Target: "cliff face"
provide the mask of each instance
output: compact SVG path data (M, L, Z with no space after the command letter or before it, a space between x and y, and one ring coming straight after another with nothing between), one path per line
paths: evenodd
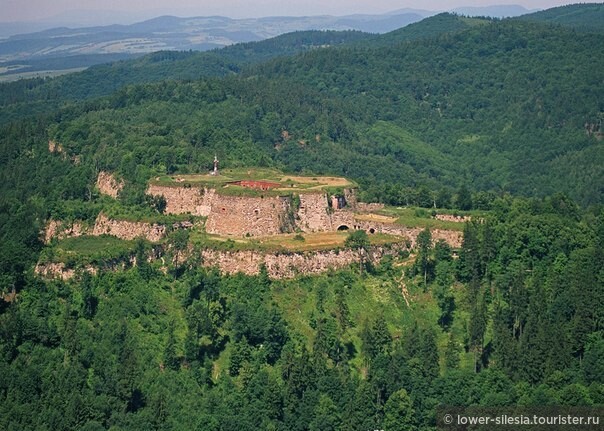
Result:
M57 220L50 220L47 224L44 231L43 235L43 239L45 244L49 244L53 238L62 239L70 237L76 237L87 234L87 230L81 222L77 221L69 225L68 225L61 221Z
M349 249L299 253L286 253L268 254L252 251L246 251L226 252L206 249L202 251L202 265L206 267L218 267L223 274L234 274L239 272L249 275L258 275L262 265L266 266L269 277L275 279L292 278L301 274L309 275L318 274L331 270L337 270L358 262L359 256L357 252ZM398 253L400 246L389 249L382 247L375 247L370 250L367 257L371 261L377 263L386 255Z
M101 213L97 218L91 235L98 236L105 234L114 236L126 240L131 240L139 237L143 237L152 242L156 242L162 239L166 233L166 229L163 225L140 222L135 222L120 220L116 220L110 219Z
M100 171L98 175L96 185L100 193L110 196L116 199L124 186L124 181L116 179L114 175L104 171Z
M47 224L43 233L44 237L44 241L47 245L54 238L60 239L85 235L99 236L105 234L126 240L131 240L139 237L143 237L152 242L156 242L162 239L166 234L166 228L164 225L141 222L134 222L123 220L114 220L101 213L96 219L93 228L86 228L81 222L75 222L70 225L65 225L62 221L50 220Z

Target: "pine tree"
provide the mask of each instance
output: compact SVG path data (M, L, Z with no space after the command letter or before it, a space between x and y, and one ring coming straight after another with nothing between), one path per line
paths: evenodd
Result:
M390 396L384 407L384 420L382 426L383 429L390 431L415 431L417 426L413 404L406 390L405 389L401 389Z

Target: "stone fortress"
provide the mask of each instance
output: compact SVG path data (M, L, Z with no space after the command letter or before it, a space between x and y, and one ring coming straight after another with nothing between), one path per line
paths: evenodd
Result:
M355 184L343 178L331 177L296 177L284 175L276 179L226 179L212 183L200 181L205 176L176 176L161 180L157 178L148 185L147 194L165 198L167 214L188 214L206 217L205 228L207 233L230 237L255 237L297 232L330 232L348 230L365 230L368 234L383 233L405 237L413 247L420 229L407 227L394 223L396 219L370 214L384 206L358 202ZM431 232L434 240L443 239L456 249L461 246L461 234L457 232L435 229ZM220 177L217 167L218 161L216 157L210 176ZM250 191L239 194L231 194L232 189Z
M356 205L356 194L353 188L344 189L343 196L330 195L324 191L317 191L285 193L281 195L233 196L222 194L216 189L205 187L180 187L152 185L147 190L147 194L164 197L166 204L166 213L171 214L189 213L193 215L206 217L206 232L226 236L261 236L295 232L322 232L353 228ZM265 191L274 190L280 185L263 181L238 181L231 185Z
M259 238L291 233L325 233L352 230L365 230L369 235L381 233L393 235L392 247L373 246L368 252L368 260L377 262L386 254L396 254L399 250L415 247L416 239L422 228L405 226L397 223L397 219L380 213L384 205L358 202L355 184L343 178L290 176L276 171L263 170L218 172L218 161L215 157L213 171L203 175L180 175L157 177L149 182L146 194L165 199L165 214L188 214L199 217L197 222L181 221L169 226L158 223L111 219L101 211L92 226L80 221L68 223L59 220L49 220L43 234L45 243L49 244L53 240L86 235L91 236L110 235L126 240L142 237L163 249L170 246L162 242L170 229L200 228L217 237L243 241L247 238ZM313 274L344 267L358 259L354 250L335 248L301 252L286 251L268 252L257 250L220 250L209 247L200 250L202 266L217 267L224 273L257 274L263 266L272 278L290 278L300 273ZM116 198L124 186L124 182L107 172L99 172L96 189L101 193ZM46 277L71 278L75 273L73 268L68 268L62 262L40 262L35 272ZM444 240L453 248L461 247L462 234L459 230L431 229L433 241ZM89 265L86 270L94 273L97 269ZM447 221L469 221L462 217Z

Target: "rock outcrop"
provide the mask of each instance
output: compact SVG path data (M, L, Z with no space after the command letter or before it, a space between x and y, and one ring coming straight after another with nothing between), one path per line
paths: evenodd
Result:
M49 140L48 143L48 149L50 153L62 153L64 152L63 148L61 144L56 142L57 141Z
M76 270L72 268L68 268L64 263L60 262L49 262L45 263L38 263L34 270L35 274L44 278L51 279L59 279L64 281L68 280L72 278L76 275ZM82 270L96 276L98 269L90 265L85 266Z
M255 251L237 251L229 252L206 249L202 251L202 265L206 267L217 267L224 274L233 274L241 272L247 275L258 275L263 265L266 267L269 277L276 279L292 278L300 274L309 275L319 274L331 270L337 270L358 262L359 258L358 252L348 249L309 252L301 253L271 253L267 254ZM398 253L402 246L398 245L391 248L381 247L375 247L371 248L366 258L375 263L379 262L385 255Z
M109 235L126 240L131 240L139 237L143 237L149 241L154 242L160 241L166 234L166 226L159 224L154 224L143 222L135 222L124 220L119 220L111 219L102 213L97 216L94 226L90 228L85 227L81 221L77 221L69 224L56 220L50 220L45 227L43 234L44 243L49 244L53 238L62 239L70 237L78 237L84 235L98 236L103 235ZM175 223L174 228L188 228L192 225L187 222Z
M462 223L469 222L472 220L472 216L460 216L448 214L436 214L435 217L438 220L445 221Z
M142 237L152 242L156 242L162 239L166 234L166 228L164 225L141 222L135 222L123 220L118 220L110 219L101 212L97 218L91 235L99 236L104 234L114 236L121 239L127 240L131 240Z
M67 224L61 221L50 219L45 227L43 235L43 240L45 244L49 244L53 238L62 239L70 237L78 237L87 234L87 230L80 221L76 221L71 224Z
M103 171L98 174L96 185L100 193L110 196L116 199L124 186L124 182L122 180L118 180L113 174Z

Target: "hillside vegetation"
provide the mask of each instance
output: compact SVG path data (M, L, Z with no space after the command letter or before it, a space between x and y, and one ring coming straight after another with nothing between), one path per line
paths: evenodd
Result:
M517 18L518 19L529 21L544 22L558 25L571 27L582 32L604 33L604 5L601 3L586 3L579 4L569 5L553 8L531 14L527 14Z
M600 409L604 403L604 237L603 184L604 56L604 36L556 25L517 20L490 20L438 15L409 28L381 36L353 33L307 32L204 54L161 52L55 79L24 81L0 86L0 429L165 430L436 430L437 406L580 406ZM172 231L158 249L144 240L123 241L103 236L70 238L44 246L40 233L49 218L91 224L102 209L115 218L172 222L189 217L161 215L161 206L144 195L150 180L207 173L216 154L222 169L242 172L252 166L264 174L278 169L293 176L345 176L359 185L361 198L388 204L380 215L424 228L445 227L429 218L433 212L472 214L473 221L463 225L463 242L458 251L422 230L410 255L406 250L373 266L364 257L370 244L363 231L334 233L334 245L353 249L360 259L347 269L286 280L271 280L264 268L258 276L226 275L202 267L201 252L209 240L202 232ZM33 272L38 262L64 262L77 269L70 281L42 279ZM94 184L101 169L126 182L117 199L100 195ZM268 244L266 248L319 249L316 238L293 234ZM227 253L234 242L223 241Z

